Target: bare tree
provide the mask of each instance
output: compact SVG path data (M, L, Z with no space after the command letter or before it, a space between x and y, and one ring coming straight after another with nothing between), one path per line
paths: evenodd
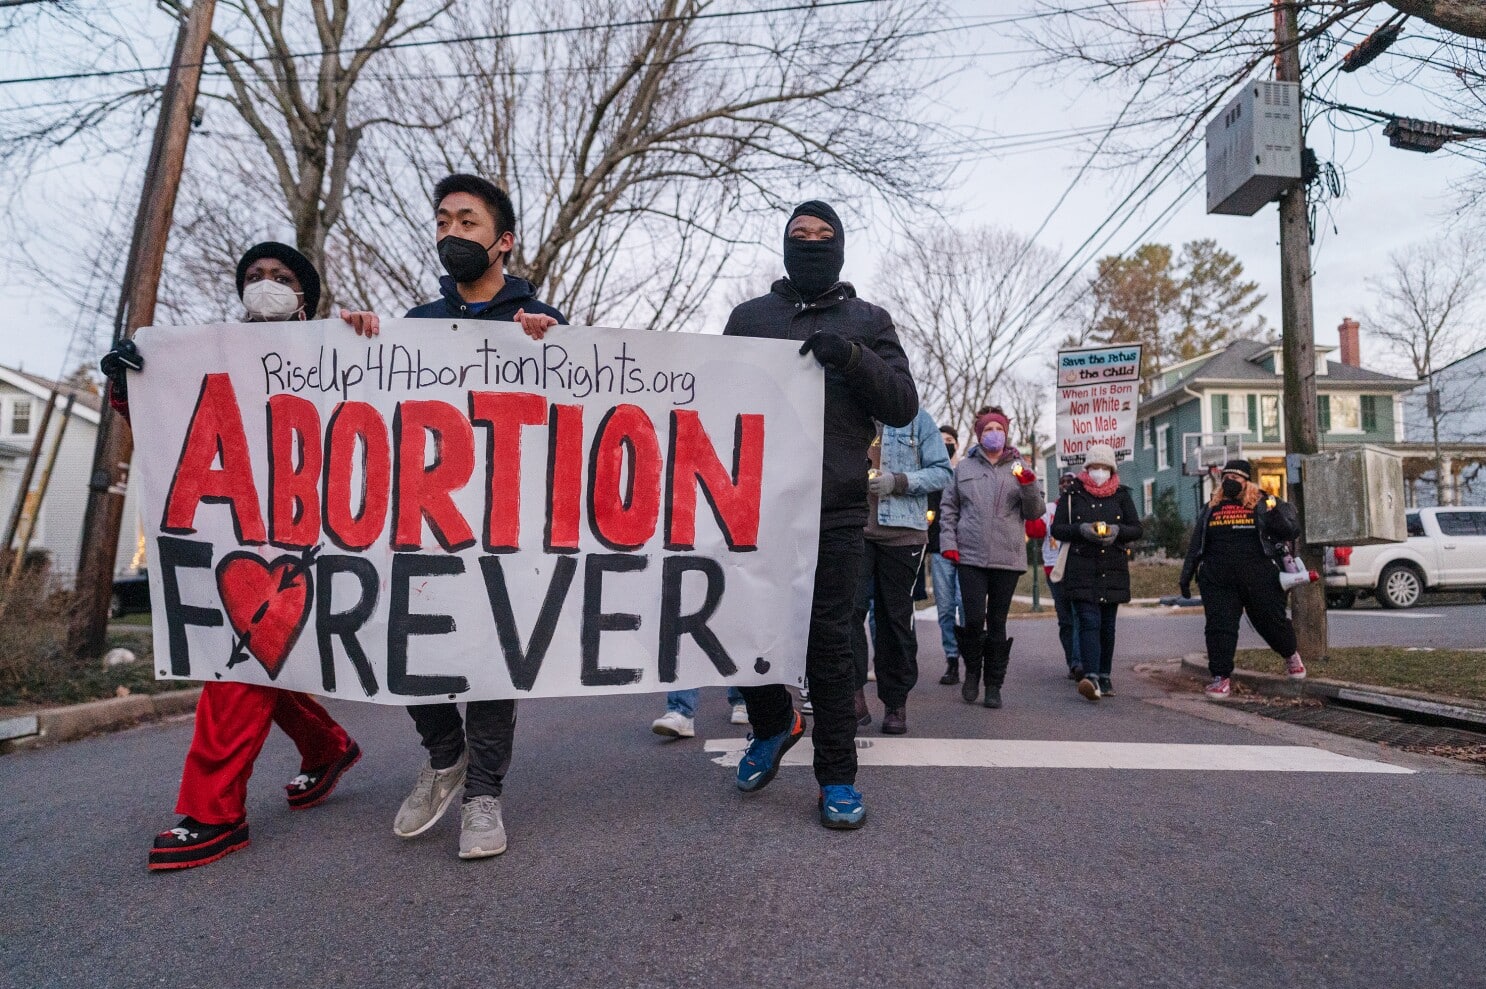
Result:
M1486 332L1482 328L1483 304L1486 300L1486 253L1472 236L1466 234L1392 253L1387 274L1367 280L1376 300L1364 317L1372 332L1398 357L1407 361L1414 375L1427 385L1425 412L1431 430L1438 504L1451 503L1452 486L1447 475L1441 441L1453 418L1467 414L1480 404L1471 387L1436 387L1436 371L1486 345Z
M1056 342L1062 313L1069 309L1059 297L1033 304L1058 267L1057 255L1013 231L991 227L965 231L940 227L903 237L882 265L877 277L913 367L922 402L945 422L968 427L978 406L996 401L1010 370L1039 348Z
M694 324L728 263L759 240L766 214L776 236L779 209L805 193L884 201L902 214L925 205L946 174L925 148L935 129L920 122L919 104L925 79L910 62L926 43L918 26L938 5L930 0L893 0L845 14L805 8L729 20L713 0L585 0L563 7L573 31L527 37L508 6L491 7L472 27L486 40L403 61L402 71L387 78L384 99L405 119L430 119L457 107L457 116L439 127L437 141L413 130L385 131L369 145L347 199L349 215L332 252L365 299L406 301L427 292L434 266L430 232L429 185L452 170L482 173L509 189L520 213L517 246L508 264L574 320L675 329Z
M993 397L1006 411L1011 421L1015 441L1034 463L1040 463L1039 449L1050 442L1052 436L1041 429L1051 391L1049 384L1053 379L1053 368L1045 368L1040 378L1034 374L1008 373L1002 378Z

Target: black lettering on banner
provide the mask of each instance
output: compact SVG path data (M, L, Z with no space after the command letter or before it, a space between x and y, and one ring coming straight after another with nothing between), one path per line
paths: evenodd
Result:
M532 630L527 648L523 651L500 556L481 556L480 564L499 641L514 687L519 690L530 691L533 687L553 637L561 610L577 569L576 559L570 556L556 557L554 571Z
M583 614L581 633L581 683L585 686L618 686L641 682L644 670L624 668L600 668L599 663L600 639L602 631L635 631L641 627L641 616L627 613L604 613L602 609L602 586L605 573L625 573L643 571L648 567L648 557L634 554L590 554L585 561Z
M323 688L328 692L334 692L336 687L333 639L338 638L359 679L361 687L367 697L375 696L379 689L374 671L356 635L373 614L379 591L379 579L374 562L362 557L335 554L318 556L317 562L316 630L322 673ZM337 613L332 612L332 586L335 575L344 573L353 575L360 586L358 599L350 609Z
M410 584L415 577L459 575L465 571L463 559L455 556L397 553L393 555L390 591L390 612L388 620L387 668L388 688L392 693L418 697L463 693L469 690L469 681L463 676L431 674L409 674L408 669L408 641L411 636L446 635L455 632L455 622L450 615L409 613Z
M190 676L190 666L186 626L219 627L225 622L222 613L216 609L182 604L176 570L180 568L212 569L213 546L209 543L168 536L160 536L156 542L165 602L165 614L169 638L171 674L175 676Z
M717 560L698 556L670 556L663 560L658 669L660 682L673 683L676 679L681 636L690 635L721 675L729 676L737 672L737 667L716 635L706 624L720 604L725 588L725 574ZM689 615L681 615L683 577L688 572L698 572L706 577L706 592L701 607Z

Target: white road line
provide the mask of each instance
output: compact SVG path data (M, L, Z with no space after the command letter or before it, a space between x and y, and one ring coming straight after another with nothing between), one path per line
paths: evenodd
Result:
M1445 617L1439 613L1423 613L1408 611L1363 611L1331 610L1326 614L1335 617L1393 618L1428 619L1435 619Z
M873 738L857 740L859 764L869 766L913 766L995 768L1242 771L1410 774L1415 771L1381 762L1350 757L1307 746L1234 745L974 739ZM705 752L718 754L711 760L721 766L736 767L747 744L746 739L709 739L705 744ZM784 766L806 766L812 763L812 746L805 738L785 756Z

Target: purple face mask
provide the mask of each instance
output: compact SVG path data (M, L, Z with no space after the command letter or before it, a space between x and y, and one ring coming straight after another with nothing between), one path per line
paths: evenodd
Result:
M999 453L1004 449L1006 442L1006 434L994 429L987 429L980 438L981 445L990 453Z

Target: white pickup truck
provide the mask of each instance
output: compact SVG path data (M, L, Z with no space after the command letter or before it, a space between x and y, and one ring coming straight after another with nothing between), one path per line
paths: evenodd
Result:
M1411 510L1406 513L1408 539L1403 542L1351 548L1338 547L1328 552L1325 578L1328 606L1349 608L1359 596L1374 595L1384 608L1410 608L1417 604L1425 593L1440 591L1481 591L1486 597L1486 508L1445 507Z

